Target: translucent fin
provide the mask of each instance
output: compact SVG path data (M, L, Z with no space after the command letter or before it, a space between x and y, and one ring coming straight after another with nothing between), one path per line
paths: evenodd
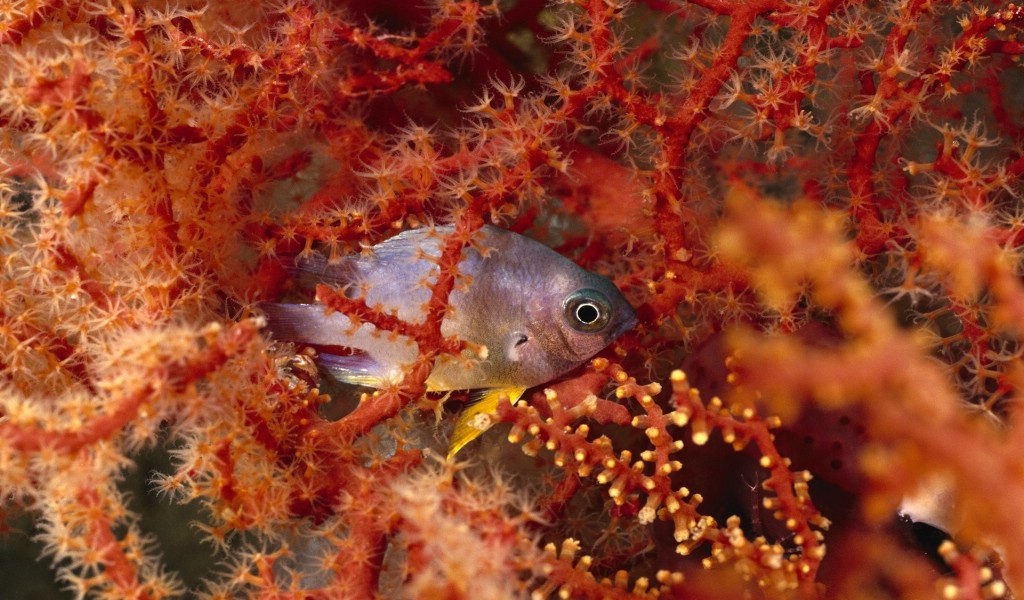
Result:
M341 356L325 353L317 355L316 363L341 382L351 384L377 388L381 388L385 384L381 366L369 356L364 354L349 356Z
M467 444L478 437L493 424L492 416L496 411L503 396L506 396L513 406L522 396L526 389L524 386L516 388L502 388L479 391L479 399L465 408L457 421L449 446L447 458L450 462L457 452Z
M351 327L351 323L345 315L339 313L325 314L326 310L324 306L319 304L296 304L262 303L258 306L267 316L268 328L276 340L297 341L309 344L332 344L345 345L341 340L339 333Z
M297 279L302 287L312 290L318 284L328 284L342 289L354 279L356 263L351 257L345 257L334 263L330 263L327 256L317 253L307 256L295 256L285 263L286 270Z

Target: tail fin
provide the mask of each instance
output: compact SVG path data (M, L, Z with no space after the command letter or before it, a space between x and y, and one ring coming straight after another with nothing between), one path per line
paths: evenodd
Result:
M382 387L384 380L383 367L358 345L358 340L344 333L351 328L351 322L345 315L338 313L325 314L325 307L320 304L297 304L263 303L258 306L267 315L268 329L276 340L297 342L319 348L317 364L342 382L373 387ZM355 352L351 355L334 354L342 348Z
M266 314L269 329L275 339L286 341L298 341L315 345L344 345L339 338L338 332L343 331L352 324L344 314L338 313L327 314L323 304L300 304L262 303L257 306Z

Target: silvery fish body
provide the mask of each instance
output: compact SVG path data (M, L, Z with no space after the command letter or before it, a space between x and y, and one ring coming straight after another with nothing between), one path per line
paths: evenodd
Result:
M484 226L463 252L455 287L449 297L449 310L442 323L442 333L486 348L485 356L467 350L462 357L441 356L426 383L430 390L481 389L523 389L542 384L582 364L635 324L634 310L610 280L581 268L539 242L493 226ZM409 230L378 244L362 254L349 256L332 265L322 255L296 261L301 280L341 287L349 297L363 296L367 304L412 323L421 323L439 271L437 262L445 236L452 232L451 225ZM411 339L378 329L367 323L355 325L342 313L327 314L320 304L263 304L274 338L324 346L343 346L355 351L354 356L339 356L321 352L318 363L344 381L379 387L399 381L419 352Z

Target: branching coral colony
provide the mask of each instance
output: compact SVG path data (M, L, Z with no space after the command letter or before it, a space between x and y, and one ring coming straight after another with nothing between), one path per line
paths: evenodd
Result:
M1024 239L1023 7L1001 2L781 0L513 1L488 4L439 0L412 10L406 2L59 2L39 0L0 5L0 489L10 545L34 536L55 567L55 584L76 596L117 598L204 597L642 598L649 597L994 598L1024 589L1024 438L1015 401L1023 382L1024 293L1019 255ZM585 367L495 414L500 424L449 463L439 458L466 394L423 394L433 359L464 347L440 333L450 291L468 283L454 267L474 231L489 221L542 240L585 267L611 276L638 309L641 324ZM443 244L424 323L406 323L324 286L319 300L379 329L415 339L420 357L397 386L351 400L315 371L315 350L268 340L254 306L262 300L314 300L285 267L290 257L319 251L336 260L408 228L454 222ZM202 508L192 530L207 543L200 576L186 578L164 565L179 552L152 516L179 503ZM945 543L915 541L896 517L902 498L944 498L933 522L954 534ZM125 482L141 452L169 452L173 462L133 495ZM0 564L5 591L29 584ZM160 497L149 513L131 504L138 495Z

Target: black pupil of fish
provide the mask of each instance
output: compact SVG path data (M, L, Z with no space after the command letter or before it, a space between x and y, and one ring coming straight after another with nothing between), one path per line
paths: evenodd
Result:
M588 325L592 324L597 321L600 316L600 311L594 304L588 303L583 303L578 306L575 311L576 317L581 323Z

